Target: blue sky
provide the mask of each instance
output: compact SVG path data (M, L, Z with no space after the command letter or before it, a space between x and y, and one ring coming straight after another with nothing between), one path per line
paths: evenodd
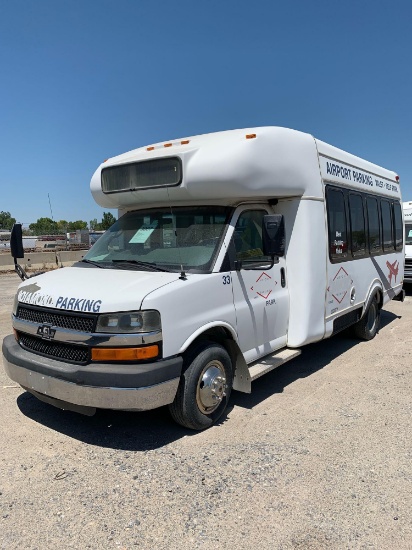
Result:
M102 210L92 199L88 183L101 160L153 142L227 129L271 125L284 126L307 132L320 139L399 173L404 201L412 199L412 1L329 0L253 0L183 0L150 2L137 0L0 0L0 208L25 224L50 215L49 194L54 220L102 219Z

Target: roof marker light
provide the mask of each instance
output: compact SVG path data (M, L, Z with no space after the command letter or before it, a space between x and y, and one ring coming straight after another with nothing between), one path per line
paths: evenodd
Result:
M172 143L166 143L165 142L164 147L171 147L172 145Z
M395 179L398 183L399 182L399 178L400 179L398 175L396 175Z
M146 150L148 151L151 151L155 149L154 146L150 146L149 148L148 146Z
M246 139L251 139L256 138L256 134L248 134L244 137L246 137Z
M183 140L182 142L181 140L181 145L185 145L190 143L190 140Z

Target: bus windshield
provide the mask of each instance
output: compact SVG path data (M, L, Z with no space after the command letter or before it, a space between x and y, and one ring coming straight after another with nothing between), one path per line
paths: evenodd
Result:
M407 223L406 225L405 223L405 245L412 245L412 224Z
M193 206L189 207L167 207L130 212L119 218L93 246L84 257L83 261L103 267L114 267L124 269L160 270L176 272L182 270L190 272L210 272L231 213L232 208L217 206Z

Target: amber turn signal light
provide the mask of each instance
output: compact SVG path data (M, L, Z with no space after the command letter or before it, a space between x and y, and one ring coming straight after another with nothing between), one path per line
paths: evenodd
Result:
M146 347L128 348L92 348L91 353L92 361L134 361L151 359L157 357L159 353L158 345L151 345Z

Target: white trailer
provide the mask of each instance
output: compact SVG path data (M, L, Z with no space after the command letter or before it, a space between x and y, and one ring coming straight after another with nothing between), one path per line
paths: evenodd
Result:
M404 278L404 282L408 283L412 283L412 202L403 202L403 212L405 228L405 257Z
M250 393L253 380L298 355L302 346L325 339L352 325L357 336L371 340L378 331L381 308L391 299L402 299L404 243L399 176L390 171L338 149L304 133L277 127L262 127L190 137L142 147L103 162L92 177L91 190L96 202L106 208L119 208L120 218L75 266L47 273L19 285L12 316L15 334L3 342L4 366L9 376L32 394L57 406L87 413L99 408L145 410L168 404L173 418L186 427L199 430L212 425L224 412L232 389ZM14 239L14 257L19 257L18 239Z

